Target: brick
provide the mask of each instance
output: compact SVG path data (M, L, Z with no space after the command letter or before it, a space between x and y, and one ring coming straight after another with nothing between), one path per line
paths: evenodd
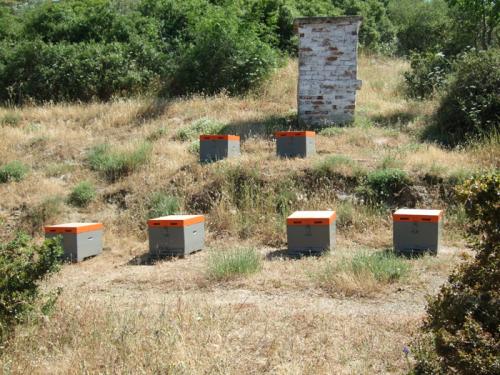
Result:
M299 119L307 123L318 125L340 122L351 121L355 110L356 90L361 87L361 82L357 78L357 46L359 29L361 18L356 16L349 16L345 17L320 17L300 18L296 20L295 24L299 37L299 68L298 105Z

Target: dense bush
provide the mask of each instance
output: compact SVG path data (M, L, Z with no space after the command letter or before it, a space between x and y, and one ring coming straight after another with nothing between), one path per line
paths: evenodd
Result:
M452 77L439 106L436 117L438 129L447 143L454 144L461 142L468 137L475 136L488 135L492 132L500 130L500 49L492 49L488 51L466 53L463 57L455 62L455 72Z
M427 52L422 53L415 53L411 55L411 70L404 73L406 88L406 93L408 97L418 99L423 99L431 97L438 90L445 86L447 79L452 67L451 61L441 53Z
M497 43L497 5L483 3L483 7L475 7L475 2L459 2L451 0L225 0L146 0L132 1L96 0L63 0L59 1L29 1L17 6L0 5L0 101L19 104L24 102L108 100L113 97L147 93L167 95L226 91L233 94L240 94L260 83L280 61L284 54L294 55L297 50L297 37L293 29L294 19L301 16L361 15L360 44L367 51L391 53L397 49L401 54L443 51L449 57L464 51L467 46L490 47ZM418 63L415 79L425 86L425 77L434 72L435 64L431 62L427 71ZM431 86L436 86L432 77ZM425 96L420 92L414 96Z
M148 60L152 65L158 57L154 51L145 50L135 53L133 44L114 43L102 43L88 42L73 44L64 43L50 44L39 40L18 42L12 45L6 42L0 46L0 88L0 100L21 103L29 100L40 102L52 100L57 101L87 101L95 99L107 100L115 95L126 96L141 92L152 87L159 75L147 67L142 61Z
M130 9L125 11L117 6L117 2L106 0L69 0L71 1L43 2L39 5L29 8L25 15L23 34L24 38L33 40L40 39L48 43L79 43L92 41L98 43L104 42L109 43L117 42L122 43L130 43L139 37L143 43L157 41L157 29L154 19L145 17L138 12Z
M28 172L29 168L21 162L17 161L13 161L0 167L0 183L6 183L10 181L21 181L25 177Z
M241 24L236 16L232 12L226 10L212 10L210 15L198 22L195 29L192 43L181 56L178 69L172 83L172 92L180 94L199 92L210 94L217 93L224 90L231 94L239 94L244 92L259 83L278 65L278 54L270 45L260 40L254 28Z
M386 51L394 42L394 29L387 15L386 2L381 0L237 0L142 0L135 2L107 0L64 0L56 2L30 2L14 7L0 6L0 27L0 52L0 101L19 104L26 102L107 100L113 97L147 93L176 94L228 92L232 94L240 94L259 84L281 60L282 54L296 54L297 38L293 29L293 20L300 16L329 16L345 14L360 14L364 16L360 37L361 44L369 50Z
M82 181L75 186L72 190L68 198L68 203L77 207L85 207L91 202L95 199L96 194L96 190L93 184L89 181Z
M62 249L58 239L45 240L43 244L39 246L33 243L27 235L19 235L12 241L0 245L0 286L0 339L5 337L14 324L21 322L28 312L34 308L36 303L40 300L39 282L59 269L59 259L62 254ZM53 303L54 299L49 297L48 303Z
M469 220L469 232L471 236L471 243L476 251L475 259L461 266L450 276L447 284L442 287L438 295L430 301L427 310L428 315L423 329L430 339L427 345L417 349L417 364L415 370L416 374L447 374L452 373L475 374L496 374L500 372L500 236L498 221L500 217L500 174L495 172L467 180L463 186L457 189L457 195L464 204Z

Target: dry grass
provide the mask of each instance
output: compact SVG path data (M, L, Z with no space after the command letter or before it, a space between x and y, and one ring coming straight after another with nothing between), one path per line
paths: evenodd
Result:
M330 129L317 137L318 156L307 160L279 160L275 155L275 145L269 133L274 126L294 126L290 119L296 111L297 64L293 61L277 73L263 88L244 97L195 97L170 101L146 99L121 100L105 104L64 104L17 108L0 108L0 118L15 112L17 120L14 125L0 125L0 165L17 159L32 168L25 180L0 185L0 240L9 237L16 229L28 227L26 214L50 197L66 197L77 183L89 179L96 187L96 199L83 209L64 205L51 221L102 221L106 226L104 254L81 264L68 265L47 285L65 287L54 315L38 325L22 327L0 357L0 372L17 374L76 373L253 373L340 374L405 373L408 365L401 351L422 319L426 293L434 293L459 259L457 245L464 246L458 227L460 212L450 213L454 221L445 224L445 249L439 257L412 260L408 278L389 285L367 277L355 278L348 271L336 281L333 291L322 289L310 275L321 270L324 264L367 248L377 251L392 246L390 210L373 209L356 201L343 178L356 176L356 167L366 172L384 165L405 169L415 180L428 174L444 178L498 166L500 142L473 145L460 150L446 150L435 145L421 143L416 136L435 107L435 102L411 103L399 95L400 73L409 67L405 61L362 56L359 72L364 83L358 97L358 120L353 127ZM182 259L138 266L147 250L146 223L149 201L155 191L179 197L181 212L207 213L207 242L210 249ZM290 211L302 209L335 209L338 213L338 247L331 255L319 258L287 259L284 253L286 237L284 219ZM197 156L189 151L192 143L175 141L175 134L203 117L226 124L229 131L243 135L242 158L199 166ZM87 156L92 147L106 142L121 150L144 141L152 141L150 161L112 183L87 167ZM244 277L215 282L206 277L209 252L236 247L257 248L263 259L261 271ZM337 178L315 181L312 171L333 156L350 158L354 163L331 167ZM431 204L446 205L437 188L429 192ZM345 297L361 290L369 290L363 297ZM41 236L41 228L35 228L34 235Z
M234 373L257 374L265 373L282 374L348 374L393 373L406 366L401 350L403 345L407 343L406 334L414 330L419 320L395 312L390 315L377 316L373 308L369 317L351 314L338 308L334 309L328 301L312 309L305 306L306 301L297 302L292 296L266 303L250 297L246 300L213 302L213 295L193 296L175 295L160 301L141 294L141 302L130 300L117 309L114 297L105 303L78 299L61 303L56 314L49 320L30 331L21 332L17 341L9 350L9 355L4 358L4 371L14 374L32 373L36 374L131 373L225 374Z

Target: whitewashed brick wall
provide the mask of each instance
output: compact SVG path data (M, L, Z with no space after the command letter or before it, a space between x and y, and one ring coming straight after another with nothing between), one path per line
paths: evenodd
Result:
M362 18L358 16L346 16L342 17L322 17L300 18L294 22L299 36L299 71L298 94L298 109L299 121L313 125L329 125L333 123L345 123L353 120L356 100L356 90L361 89L361 81L357 80L357 57L358 35Z

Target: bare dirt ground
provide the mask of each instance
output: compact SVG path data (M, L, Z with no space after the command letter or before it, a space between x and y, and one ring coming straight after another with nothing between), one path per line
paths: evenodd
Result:
M262 271L249 277L219 282L211 281L205 274L207 257L213 249L198 252L184 259L172 259L150 264L136 264L144 261L140 254L134 257L118 256L109 251L100 256L79 264L65 265L61 273L50 281L50 287L64 287L55 315L24 340L16 340L16 348L11 348L11 358L19 361L3 364L11 373L79 373L83 372L120 373L146 373L227 374L231 373L310 374L363 374L404 373L408 371L409 361L402 352L403 347L410 344L424 315L427 295L434 294L445 280L450 268L459 261L461 252L456 248L444 247L439 255L409 261L412 267L410 276L406 279L367 294L347 296L331 294L319 287L311 275L324 263L335 258L336 252L317 258L287 259L280 250L266 248L260 250L265 259ZM36 340L31 353L23 349L30 337ZM356 251L353 247L343 248L350 242L340 240L339 251Z

